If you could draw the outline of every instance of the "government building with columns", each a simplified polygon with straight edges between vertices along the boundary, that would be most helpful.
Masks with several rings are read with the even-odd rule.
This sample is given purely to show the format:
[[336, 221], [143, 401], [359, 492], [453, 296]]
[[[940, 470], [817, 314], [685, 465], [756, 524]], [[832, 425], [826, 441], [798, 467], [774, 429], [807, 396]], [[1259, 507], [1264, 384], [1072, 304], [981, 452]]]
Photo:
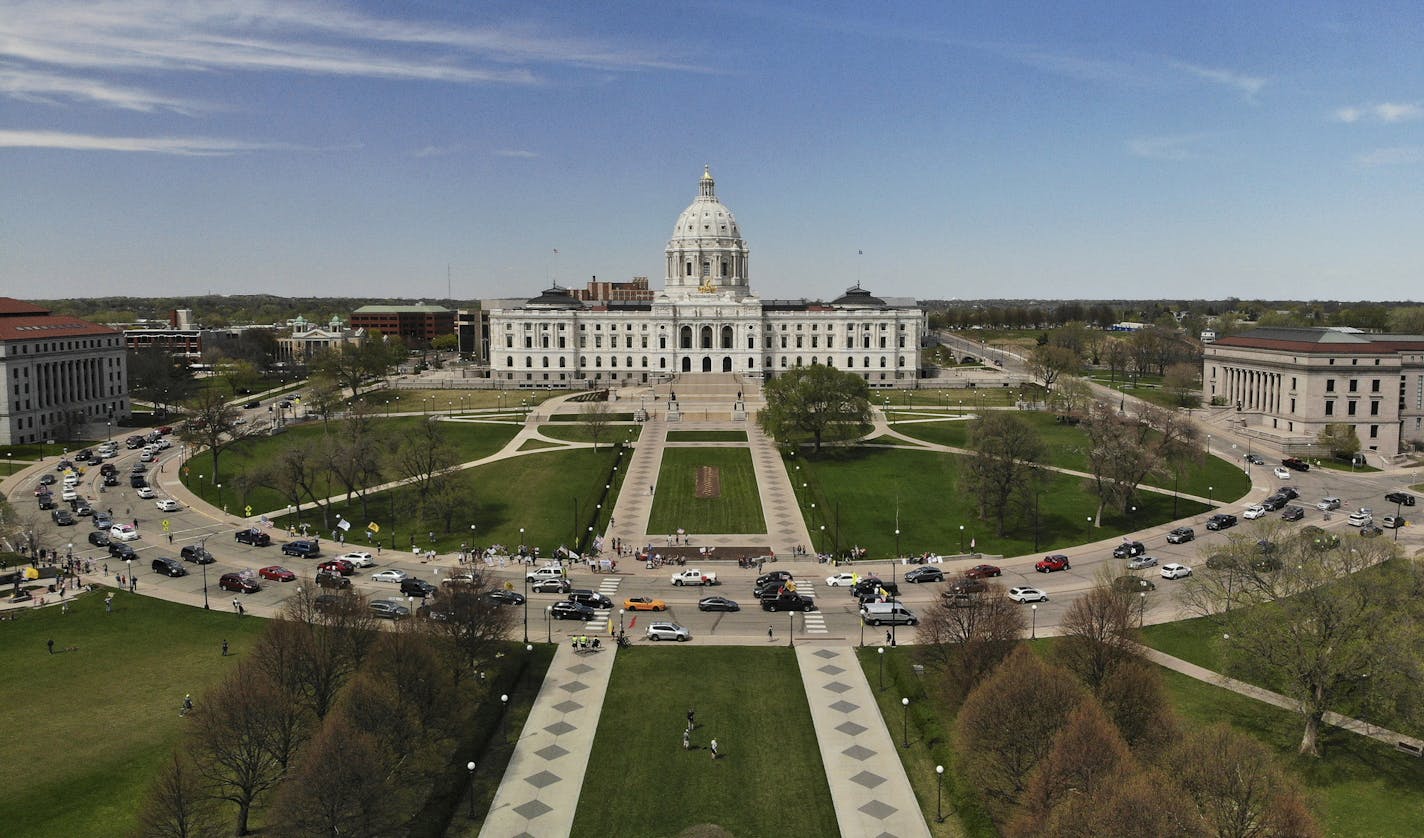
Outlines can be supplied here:
[[1205, 401], [1235, 410], [1241, 430], [1249, 436], [1271, 442], [1289, 454], [1325, 455], [1315, 442], [1328, 424], [1345, 423], [1354, 427], [1362, 449], [1388, 458], [1400, 453], [1414, 441], [1424, 442], [1424, 336], [1362, 333], [1320, 328], [1257, 328], [1204, 345], [1203, 386]]
[[698, 182], [698, 197], [678, 218], [665, 251], [665, 284], [647, 300], [585, 302], [558, 285], [523, 303], [494, 308], [488, 314], [488, 361], [491, 378], [504, 387], [601, 387], [664, 381], [688, 373], [733, 373], [752, 379], [763, 379], [799, 366], [824, 364], [855, 373], [876, 388], [914, 387], [918, 378], [920, 344], [926, 333], [926, 314], [911, 300], [887, 301], [856, 285], [827, 304], [803, 300], [764, 300], [751, 292], [749, 249], [730, 210], [717, 198], [713, 177], [706, 169]]

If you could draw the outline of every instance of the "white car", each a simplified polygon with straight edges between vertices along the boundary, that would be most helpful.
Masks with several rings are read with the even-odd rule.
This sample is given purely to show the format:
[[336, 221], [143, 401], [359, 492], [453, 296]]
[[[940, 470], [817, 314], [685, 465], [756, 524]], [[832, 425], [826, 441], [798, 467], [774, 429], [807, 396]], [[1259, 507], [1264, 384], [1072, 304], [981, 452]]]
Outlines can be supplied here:
[[140, 536], [138, 531], [132, 524], [117, 524], [110, 528], [109, 535], [110, 539], [124, 542], [137, 540]]
[[71, 487], [63, 488], [62, 495], [62, 500], [67, 501], [72, 501], [78, 499], [79, 495], [75, 488]]
[[1361, 527], [1372, 523], [1372, 515], [1363, 510], [1349, 514], [1347, 521], [1347, 525], [1355, 527]]
[[1044, 602], [1048, 601], [1047, 595], [1040, 590], [1032, 587], [1012, 587], [1008, 593], [1008, 597], [1013, 601], [1021, 603], [1038, 602]]
[[1192, 569], [1185, 565], [1173, 563], [1162, 566], [1161, 573], [1162, 578], [1167, 579], [1175, 579], [1184, 578], [1192, 575]]
[[181, 507], [176, 500], [168, 499], [161, 499], [156, 501], [156, 506], [159, 510], [167, 512], [173, 512], [180, 511]]
[[1283, 480], [1290, 479], [1292, 475], [1290, 470], [1282, 466], [1274, 468], [1273, 473], [1276, 478]]
[[160, 450], [170, 449], [172, 443], [166, 438], [161, 438], [155, 443]]
[[526, 573], [526, 578], [529, 582], [533, 582], [544, 579], [562, 579], [566, 577], [562, 568], [558, 566], [545, 566]]
[[646, 636], [651, 641], [658, 641], [666, 639], [682, 642], [691, 639], [691, 634], [688, 629], [675, 623], [667, 622], [654, 622], [648, 626]]
[[145, 486], [137, 489], [136, 493], [140, 498], [147, 499], [152, 499], [156, 497], [156, 491], [151, 487]]
[[347, 561], [356, 567], [369, 567], [375, 564], [372, 554], [368, 552], [357, 551], [343, 554], [336, 558]]
[[1260, 505], [1250, 505], [1242, 512], [1242, 517], [1248, 520], [1252, 520], [1263, 517], [1267, 514], [1265, 508]]
[[856, 583], [857, 574], [846, 572], [842, 573], [836, 574], [827, 577], [825, 581], [827, 586], [833, 587], [852, 586]]
[[397, 569], [389, 569], [372, 574], [371, 579], [376, 582], [384, 582], [399, 583], [408, 578], [408, 574], [404, 571]]

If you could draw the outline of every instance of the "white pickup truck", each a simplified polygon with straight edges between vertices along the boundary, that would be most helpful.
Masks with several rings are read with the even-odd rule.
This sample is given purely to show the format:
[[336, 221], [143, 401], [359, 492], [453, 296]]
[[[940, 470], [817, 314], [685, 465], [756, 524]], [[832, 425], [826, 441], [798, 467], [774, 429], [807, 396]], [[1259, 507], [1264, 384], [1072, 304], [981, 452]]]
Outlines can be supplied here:
[[672, 584], [676, 586], [689, 585], [714, 585], [718, 583], [715, 572], [706, 572], [696, 569], [688, 569], [676, 572], [672, 577]]

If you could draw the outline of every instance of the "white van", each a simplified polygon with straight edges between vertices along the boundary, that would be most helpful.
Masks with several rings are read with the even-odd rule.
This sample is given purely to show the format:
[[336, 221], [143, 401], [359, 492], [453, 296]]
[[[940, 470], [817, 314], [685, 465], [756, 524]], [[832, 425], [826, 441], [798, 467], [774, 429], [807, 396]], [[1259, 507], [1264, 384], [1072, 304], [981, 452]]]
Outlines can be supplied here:
[[866, 604], [861, 608], [860, 613], [863, 621], [871, 625], [878, 626], [885, 624], [917, 625], [918, 618], [900, 602], [877, 602]]

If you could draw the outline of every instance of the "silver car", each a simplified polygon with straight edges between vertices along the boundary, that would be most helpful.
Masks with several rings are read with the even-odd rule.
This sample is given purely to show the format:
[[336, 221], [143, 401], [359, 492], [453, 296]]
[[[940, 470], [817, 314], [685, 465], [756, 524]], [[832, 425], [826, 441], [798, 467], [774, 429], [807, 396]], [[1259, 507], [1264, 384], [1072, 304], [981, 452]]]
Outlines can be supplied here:
[[1128, 569], [1133, 570], [1143, 569], [1156, 566], [1158, 565], [1158, 559], [1150, 556], [1141, 556], [1128, 563]]
[[646, 633], [647, 639], [654, 642], [668, 639], [683, 642], [691, 639], [691, 634], [688, 629], [675, 623], [667, 622], [654, 622], [649, 625]]

